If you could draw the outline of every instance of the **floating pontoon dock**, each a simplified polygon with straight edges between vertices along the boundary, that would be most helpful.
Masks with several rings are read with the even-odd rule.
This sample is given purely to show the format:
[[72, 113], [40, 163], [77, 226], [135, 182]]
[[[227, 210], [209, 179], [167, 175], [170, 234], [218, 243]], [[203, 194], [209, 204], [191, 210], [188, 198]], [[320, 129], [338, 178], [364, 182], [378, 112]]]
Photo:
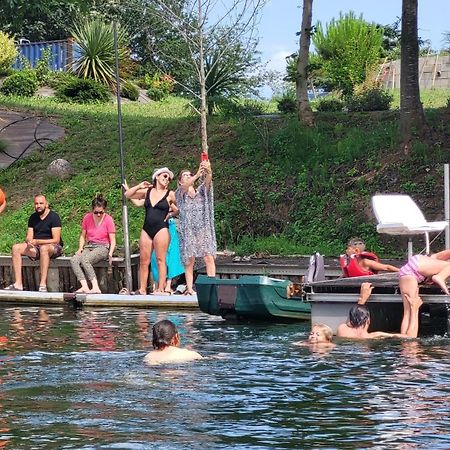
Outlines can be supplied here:
[[[365, 277], [342, 278], [313, 283], [305, 287], [307, 300], [311, 305], [311, 319], [312, 323], [318, 322], [328, 324], [336, 332], [337, 326], [347, 320], [349, 309], [358, 301], [361, 283], [370, 282], [375, 287], [366, 305], [371, 312], [371, 322], [370, 331], [399, 332], [403, 311], [403, 306], [398, 284], [398, 273], [389, 273]], [[420, 310], [420, 319], [419, 334], [436, 334], [443, 335], [450, 332], [450, 297], [443, 294], [438, 287], [432, 285], [420, 286], [420, 295], [424, 303]]]
[[12, 291], [0, 290], [0, 304], [9, 304], [46, 305], [63, 305], [68, 304], [77, 307], [127, 307], [150, 308], [170, 308], [177, 309], [181, 308], [198, 309], [197, 295], [188, 296], [180, 295], [129, 295], [107, 294], [79, 294], [56, 292], [46, 292], [46, 293], [31, 291]]

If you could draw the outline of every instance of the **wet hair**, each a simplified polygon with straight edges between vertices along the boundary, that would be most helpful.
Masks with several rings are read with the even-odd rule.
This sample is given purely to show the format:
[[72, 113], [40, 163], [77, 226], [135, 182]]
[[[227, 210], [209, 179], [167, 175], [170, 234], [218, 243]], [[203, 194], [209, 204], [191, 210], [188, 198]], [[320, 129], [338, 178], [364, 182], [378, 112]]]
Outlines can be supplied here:
[[92, 209], [94, 209], [96, 207], [100, 207], [104, 209], [106, 209], [107, 205], [107, 200], [103, 198], [102, 194], [97, 194], [92, 201]]
[[162, 320], [155, 323], [152, 330], [153, 332], [152, 345], [154, 349], [163, 349], [168, 346], [172, 345], [173, 338], [177, 335], [178, 331], [174, 323], [169, 320]]
[[328, 342], [330, 342], [332, 341], [333, 333], [332, 329], [327, 325], [322, 323], [314, 323], [311, 328], [311, 330], [315, 328], [316, 328], [320, 329], [323, 333]]
[[370, 313], [368, 308], [364, 305], [356, 304], [350, 309], [348, 318], [350, 325], [354, 328], [358, 328], [366, 325], [370, 318]]
[[360, 239], [362, 238], [354, 237], [348, 241], [347, 247], [352, 247], [357, 248], [361, 251], [364, 251], [366, 246], [364, 240]]

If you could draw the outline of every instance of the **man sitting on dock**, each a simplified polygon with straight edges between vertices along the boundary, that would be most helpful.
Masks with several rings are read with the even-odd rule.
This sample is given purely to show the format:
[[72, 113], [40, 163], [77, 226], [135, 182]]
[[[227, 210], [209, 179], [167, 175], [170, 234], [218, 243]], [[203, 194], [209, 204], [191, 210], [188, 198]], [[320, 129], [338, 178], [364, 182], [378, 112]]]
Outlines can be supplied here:
[[351, 238], [347, 245], [346, 253], [340, 257], [340, 263], [343, 273], [343, 277], [347, 277], [370, 276], [382, 271], [398, 272], [400, 269], [392, 265], [381, 263], [379, 257], [374, 253], [365, 251], [366, 246], [364, 241], [359, 238]]
[[39, 292], [47, 292], [47, 277], [50, 259], [58, 257], [62, 254], [61, 226], [61, 220], [57, 213], [51, 211], [45, 196], [39, 194], [34, 197], [34, 205], [35, 211], [30, 217], [28, 221], [28, 227], [25, 242], [14, 244], [12, 248], [12, 262], [15, 279], [16, 282], [4, 289], [12, 291], [19, 291], [23, 290], [22, 272], [22, 256], [27, 256], [33, 260], [40, 260], [40, 279]]
[[373, 287], [370, 283], [362, 283], [360, 293], [360, 297], [357, 304], [350, 309], [347, 322], [339, 325], [337, 329], [337, 336], [344, 338], [364, 339], [381, 338], [416, 338], [418, 334], [419, 318], [419, 309], [423, 302], [419, 296], [414, 297], [406, 296], [409, 306], [408, 317], [409, 315], [409, 321], [406, 334], [398, 333], [374, 332], [368, 332], [370, 324], [370, 314], [369, 309], [365, 305], [371, 294]]

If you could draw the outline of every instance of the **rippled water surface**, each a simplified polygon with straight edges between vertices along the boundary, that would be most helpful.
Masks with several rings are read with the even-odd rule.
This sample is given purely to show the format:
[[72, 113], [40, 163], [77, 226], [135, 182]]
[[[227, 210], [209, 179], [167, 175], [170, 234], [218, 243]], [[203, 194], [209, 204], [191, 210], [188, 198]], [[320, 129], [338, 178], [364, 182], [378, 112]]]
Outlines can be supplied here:
[[[272, 448], [399, 448], [450, 448], [450, 339], [439, 337], [411, 341], [341, 342], [328, 353], [314, 353], [307, 347], [292, 346], [293, 342], [306, 339], [309, 324], [233, 324], [196, 312], [125, 310], [94, 310], [74, 311], [56, 308], [52, 309], [1, 307], [0, 312], [0, 448], [17, 449], [101, 449]], [[203, 354], [207, 359], [182, 366], [148, 367], [142, 361], [150, 346], [151, 324], [166, 317], [177, 323], [182, 335], [182, 342]]]

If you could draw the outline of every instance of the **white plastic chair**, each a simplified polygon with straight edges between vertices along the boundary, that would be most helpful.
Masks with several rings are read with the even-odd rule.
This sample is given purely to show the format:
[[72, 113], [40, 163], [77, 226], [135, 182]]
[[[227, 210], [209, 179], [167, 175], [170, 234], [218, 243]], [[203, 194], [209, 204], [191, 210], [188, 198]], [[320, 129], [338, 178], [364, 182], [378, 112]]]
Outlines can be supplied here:
[[[372, 204], [374, 213], [378, 222], [377, 229], [378, 232], [392, 235], [409, 235], [424, 234], [426, 245], [426, 253], [430, 254], [430, 248], [429, 233], [443, 231], [448, 225], [448, 221], [427, 222], [421, 210], [409, 195], [387, 194], [385, 195], [376, 195], [372, 197]], [[410, 240], [408, 247], [408, 256], [412, 256], [412, 244]]]

